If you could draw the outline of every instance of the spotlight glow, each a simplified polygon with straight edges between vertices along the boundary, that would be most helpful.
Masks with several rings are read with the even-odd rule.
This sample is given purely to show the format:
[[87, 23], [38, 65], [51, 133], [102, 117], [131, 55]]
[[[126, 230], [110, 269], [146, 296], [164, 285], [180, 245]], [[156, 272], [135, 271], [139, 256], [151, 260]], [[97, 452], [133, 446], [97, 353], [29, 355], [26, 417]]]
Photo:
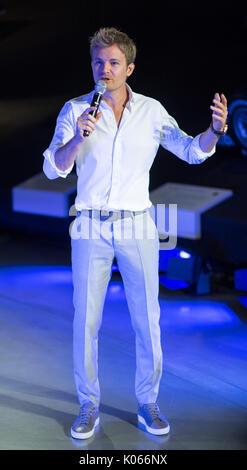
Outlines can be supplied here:
[[180, 258], [187, 259], [191, 258], [191, 254], [183, 250], [182, 250], [178, 252], [178, 255]]

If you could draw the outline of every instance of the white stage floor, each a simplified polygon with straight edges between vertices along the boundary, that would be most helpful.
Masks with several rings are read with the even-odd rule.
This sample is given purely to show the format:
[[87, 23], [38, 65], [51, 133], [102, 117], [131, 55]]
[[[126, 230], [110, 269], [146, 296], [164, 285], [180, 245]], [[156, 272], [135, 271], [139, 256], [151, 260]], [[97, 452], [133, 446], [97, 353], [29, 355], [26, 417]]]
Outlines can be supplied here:
[[238, 301], [236, 293], [201, 297], [192, 297], [180, 291], [169, 291], [163, 288], [160, 293], [162, 340], [164, 355], [164, 369], [158, 402], [171, 427], [170, 436], [152, 436], [137, 427], [136, 400], [134, 390], [135, 362], [135, 343], [121, 279], [114, 276], [108, 288], [99, 343], [99, 367], [102, 398], [101, 409], [101, 425], [92, 438], [84, 441], [73, 440], [70, 436], [70, 428], [79, 410], [73, 376], [72, 351], [72, 322], [73, 316], [71, 271], [69, 265], [52, 264], [52, 251], [36, 263], [35, 254], [26, 254], [27, 264], [23, 263], [27, 245], [15, 265], [9, 252], [10, 264], [5, 264], [8, 256], [5, 252], [0, 270], [0, 355], [1, 359], [0, 398], [1, 425], [0, 432], [0, 449], [56, 450], [97, 449], [159, 449], [175, 450], [200, 449], [247, 449], [247, 376], [246, 372], [247, 340], [247, 325], [243, 318], [244, 309]]

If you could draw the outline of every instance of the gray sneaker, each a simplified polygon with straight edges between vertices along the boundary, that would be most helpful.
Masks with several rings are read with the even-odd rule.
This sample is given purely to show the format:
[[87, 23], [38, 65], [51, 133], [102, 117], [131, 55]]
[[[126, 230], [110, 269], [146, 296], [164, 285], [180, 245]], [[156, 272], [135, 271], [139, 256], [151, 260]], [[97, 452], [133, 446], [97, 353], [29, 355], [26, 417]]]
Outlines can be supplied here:
[[157, 435], [161, 435], [168, 434], [170, 430], [169, 424], [162, 414], [160, 412], [158, 405], [155, 403], [148, 404], [144, 404], [138, 407], [138, 419], [139, 423], [143, 424], [147, 431], [152, 434]]
[[71, 436], [76, 439], [86, 439], [90, 437], [94, 434], [95, 427], [99, 424], [99, 411], [97, 407], [91, 402], [85, 402], [80, 409], [79, 415], [76, 419], [71, 428]]

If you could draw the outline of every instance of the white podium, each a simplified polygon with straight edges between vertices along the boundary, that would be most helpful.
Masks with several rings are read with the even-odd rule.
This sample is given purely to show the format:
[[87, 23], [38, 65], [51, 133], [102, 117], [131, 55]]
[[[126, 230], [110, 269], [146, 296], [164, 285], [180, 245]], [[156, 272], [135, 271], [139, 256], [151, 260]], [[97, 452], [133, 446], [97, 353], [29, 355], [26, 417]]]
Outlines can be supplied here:
[[58, 178], [50, 181], [42, 172], [37, 174], [20, 184], [12, 188], [12, 208], [14, 211], [32, 214], [63, 218], [69, 217], [69, 211], [71, 203], [71, 198], [76, 191], [77, 181], [77, 175], [72, 173], [68, 175], [66, 179]]
[[[157, 188], [150, 193], [150, 199], [153, 205], [165, 205], [164, 210], [167, 218], [169, 209], [169, 205], [177, 205], [177, 234], [173, 233], [171, 227], [170, 234], [178, 237], [192, 239], [201, 239], [201, 214], [211, 208], [233, 195], [232, 190], [219, 188], [193, 185], [174, 183], [169, 182]], [[160, 234], [162, 234], [162, 229], [157, 227]]]

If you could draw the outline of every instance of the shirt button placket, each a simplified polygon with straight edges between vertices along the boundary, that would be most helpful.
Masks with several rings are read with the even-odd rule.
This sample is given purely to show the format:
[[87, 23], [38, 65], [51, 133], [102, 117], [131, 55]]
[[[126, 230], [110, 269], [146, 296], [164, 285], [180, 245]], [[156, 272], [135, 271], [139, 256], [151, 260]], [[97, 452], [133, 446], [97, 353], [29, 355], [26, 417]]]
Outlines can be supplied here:
[[111, 190], [109, 196], [109, 201], [108, 199], [109, 206], [113, 206], [112, 207], [117, 205], [119, 208], [119, 195], [121, 191], [120, 184], [120, 179], [121, 171], [120, 173], [121, 151], [121, 138], [119, 135], [119, 129], [117, 129], [116, 132], [113, 144], [112, 157], [112, 173]]

